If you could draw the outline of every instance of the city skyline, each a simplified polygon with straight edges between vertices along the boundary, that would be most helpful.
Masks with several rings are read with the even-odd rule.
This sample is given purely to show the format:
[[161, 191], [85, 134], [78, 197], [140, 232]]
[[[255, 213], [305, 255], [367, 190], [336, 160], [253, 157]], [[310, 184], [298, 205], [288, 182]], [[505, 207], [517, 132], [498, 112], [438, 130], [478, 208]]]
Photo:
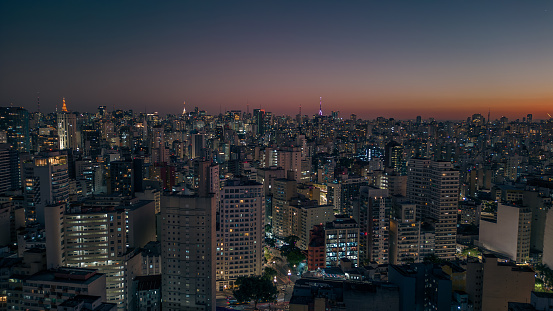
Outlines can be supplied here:
[[276, 114], [297, 115], [300, 105], [304, 115], [317, 115], [321, 96], [323, 114], [338, 110], [343, 118], [353, 113], [366, 120], [378, 117], [412, 119], [416, 117], [460, 120], [477, 113], [487, 115], [489, 108], [493, 119], [505, 116], [511, 119], [521, 119], [530, 113], [537, 119], [546, 119], [552, 113], [553, 91], [550, 87], [553, 76], [553, 42], [549, 40], [553, 26], [553, 5], [550, 1], [516, 2], [492, 2], [460, 1], [444, 3], [377, 2], [357, 3], [336, 3], [328, 1], [313, 3], [253, 3], [240, 1], [229, 3], [170, 2], [161, 4], [138, 2], [103, 5], [71, 2], [25, 4], [9, 2], [1, 3], [0, 41], [4, 48], [0, 60], [3, 71], [0, 75], [0, 100], [3, 106], [15, 105], [36, 112], [38, 95], [42, 112], [50, 112], [61, 108], [62, 97], [66, 98], [69, 111], [94, 111], [100, 105], [116, 109], [177, 114], [182, 113], [182, 102], [186, 101], [190, 111], [195, 106], [215, 116], [219, 111], [261, 108]]

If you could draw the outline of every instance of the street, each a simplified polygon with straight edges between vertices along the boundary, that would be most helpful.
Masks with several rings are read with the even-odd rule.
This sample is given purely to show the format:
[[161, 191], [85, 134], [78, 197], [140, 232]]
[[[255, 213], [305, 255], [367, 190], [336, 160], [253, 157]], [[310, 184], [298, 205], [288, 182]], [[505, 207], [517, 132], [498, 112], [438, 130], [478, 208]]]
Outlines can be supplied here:
[[[277, 271], [276, 284], [278, 291], [277, 299], [276, 303], [258, 303], [257, 307], [260, 310], [288, 310], [288, 304], [292, 295], [294, 284], [299, 277], [294, 270], [289, 268], [285, 259], [280, 257], [280, 251], [273, 248], [269, 248], [272, 258], [264, 267], [271, 267]], [[254, 310], [254, 303], [250, 302], [249, 304], [235, 305], [229, 304], [229, 299], [226, 298], [232, 295], [232, 291], [228, 290], [225, 291], [217, 292], [217, 306], [230, 308], [237, 310]]]

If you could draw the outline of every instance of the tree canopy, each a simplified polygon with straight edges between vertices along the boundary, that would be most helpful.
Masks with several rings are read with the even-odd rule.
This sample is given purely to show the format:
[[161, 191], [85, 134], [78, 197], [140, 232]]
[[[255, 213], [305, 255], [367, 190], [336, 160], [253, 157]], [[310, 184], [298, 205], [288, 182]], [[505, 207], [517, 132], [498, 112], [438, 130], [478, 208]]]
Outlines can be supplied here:
[[278, 273], [274, 268], [269, 267], [265, 267], [264, 269], [263, 276], [264, 277], [272, 281], [274, 277], [276, 277]]
[[276, 300], [278, 292], [277, 288], [269, 278], [262, 276], [252, 276], [248, 277], [239, 277], [236, 282], [238, 289], [233, 291], [233, 294], [239, 303], [245, 302], [254, 301], [256, 310], [258, 302], [263, 301], [272, 301]]
[[286, 257], [287, 260], [290, 265], [297, 265], [301, 262], [307, 258], [300, 249], [296, 246], [296, 242], [300, 239], [296, 236], [289, 236], [285, 238], [283, 242], [288, 243], [280, 248], [281, 254]]

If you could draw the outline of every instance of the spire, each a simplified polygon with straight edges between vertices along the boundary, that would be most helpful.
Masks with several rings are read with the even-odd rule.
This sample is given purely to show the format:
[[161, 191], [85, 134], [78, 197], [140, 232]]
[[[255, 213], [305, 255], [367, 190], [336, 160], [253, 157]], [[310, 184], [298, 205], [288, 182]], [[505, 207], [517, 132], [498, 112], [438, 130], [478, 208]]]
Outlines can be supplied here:
[[323, 116], [322, 107], [322, 97], [320, 97], [320, 103], [319, 116]]
[[185, 115], [186, 113], [185, 100], [183, 103], [184, 108], [183, 106], [183, 110], [182, 114]]
[[68, 112], [65, 101], [65, 98], [63, 98], [62, 112]]

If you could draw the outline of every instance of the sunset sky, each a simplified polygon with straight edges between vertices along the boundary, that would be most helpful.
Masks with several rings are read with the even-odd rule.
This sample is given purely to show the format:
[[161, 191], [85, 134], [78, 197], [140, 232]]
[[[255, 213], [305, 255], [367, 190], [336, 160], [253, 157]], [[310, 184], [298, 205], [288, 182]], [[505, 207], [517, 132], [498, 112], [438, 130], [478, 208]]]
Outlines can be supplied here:
[[490, 108], [493, 119], [504, 115], [512, 119], [521, 118], [532, 112], [535, 119], [542, 119], [553, 113], [553, 0], [514, 1], [379, 1], [11, 1], [0, 1], [0, 106], [22, 106], [34, 112], [39, 91], [42, 112], [52, 112], [65, 96], [69, 110], [94, 112], [100, 104], [117, 109], [178, 114], [185, 100], [190, 111], [196, 105], [211, 114], [218, 114], [220, 110], [264, 108], [277, 114], [296, 115], [301, 104], [303, 114], [315, 115], [322, 95], [324, 114], [337, 109], [344, 118], [355, 112], [360, 118], [391, 117], [403, 119], [419, 116], [441, 119], [463, 119], [475, 113], [487, 114]]

